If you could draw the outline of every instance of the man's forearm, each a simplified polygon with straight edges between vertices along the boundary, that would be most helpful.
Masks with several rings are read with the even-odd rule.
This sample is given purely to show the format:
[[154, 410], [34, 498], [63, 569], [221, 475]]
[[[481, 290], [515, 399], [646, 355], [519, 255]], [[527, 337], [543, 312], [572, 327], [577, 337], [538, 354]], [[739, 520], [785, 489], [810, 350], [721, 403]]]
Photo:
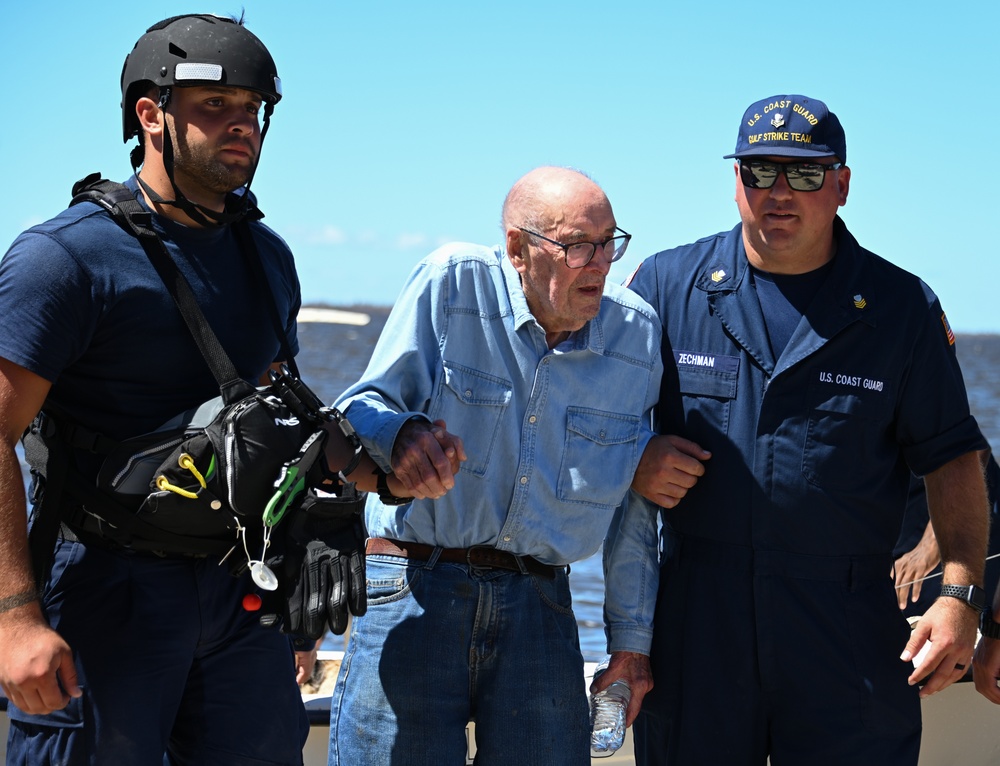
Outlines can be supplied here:
[[982, 586], [988, 540], [989, 512], [983, 471], [978, 453], [972, 452], [956, 458], [925, 477], [929, 510], [943, 565], [943, 582], [957, 585], [972, 584]]
[[0, 448], [0, 598], [16, 598], [36, 591], [28, 550], [26, 502], [20, 464], [13, 447], [4, 443]]

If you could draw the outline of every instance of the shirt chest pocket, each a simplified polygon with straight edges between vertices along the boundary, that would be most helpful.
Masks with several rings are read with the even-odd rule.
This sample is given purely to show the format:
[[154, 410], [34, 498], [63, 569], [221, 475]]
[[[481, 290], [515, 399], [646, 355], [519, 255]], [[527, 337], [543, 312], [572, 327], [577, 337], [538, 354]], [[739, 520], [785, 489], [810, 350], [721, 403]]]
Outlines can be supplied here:
[[567, 429], [557, 487], [559, 500], [603, 507], [615, 507], [621, 502], [632, 480], [638, 461], [637, 447], [641, 424], [641, 417], [582, 408], [569, 407], [567, 411]]
[[446, 420], [450, 432], [461, 435], [468, 459], [462, 465], [462, 470], [481, 476], [485, 473], [495, 446], [503, 416], [512, 398], [512, 385], [508, 382], [478, 371], [445, 362], [443, 367], [444, 377], [437, 404], [432, 410], [434, 419]]

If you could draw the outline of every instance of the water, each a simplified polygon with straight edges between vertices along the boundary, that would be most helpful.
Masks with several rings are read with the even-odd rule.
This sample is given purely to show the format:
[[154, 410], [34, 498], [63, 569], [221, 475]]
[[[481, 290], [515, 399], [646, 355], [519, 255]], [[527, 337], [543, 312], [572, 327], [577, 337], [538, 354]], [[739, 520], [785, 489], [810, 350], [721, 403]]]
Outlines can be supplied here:
[[[369, 315], [372, 321], [365, 326], [311, 323], [302, 323], [299, 328], [300, 353], [297, 359], [303, 378], [325, 402], [331, 402], [362, 374], [388, 315], [388, 308], [360, 307], [356, 309]], [[957, 342], [958, 353], [969, 392], [971, 406], [986, 437], [1000, 452], [1000, 385], [996, 373], [1000, 366], [1000, 335], [960, 335]], [[579, 628], [581, 647], [586, 660], [597, 662], [606, 654], [602, 615], [603, 597], [603, 578], [600, 553], [571, 566], [570, 581]], [[342, 649], [344, 639], [330, 635], [323, 643], [324, 649]]]
[[[608, 757], [621, 748], [625, 737], [627, 708], [631, 698], [631, 690], [625, 678], [613, 681], [606, 689], [590, 696], [591, 728], [591, 757]], [[610, 659], [610, 655], [600, 662], [593, 673], [595, 680], [606, 671]]]

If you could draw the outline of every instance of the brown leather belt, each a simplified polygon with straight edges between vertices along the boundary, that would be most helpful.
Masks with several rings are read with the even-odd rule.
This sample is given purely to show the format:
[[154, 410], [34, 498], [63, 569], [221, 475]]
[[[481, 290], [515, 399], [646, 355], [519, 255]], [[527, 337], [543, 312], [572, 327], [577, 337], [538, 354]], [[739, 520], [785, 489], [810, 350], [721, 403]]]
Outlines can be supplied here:
[[[554, 580], [556, 572], [565, 568], [545, 564], [530, 556], [520, 556], [488, 546], [476, 546], [465, 549], [441, 548], [438, 561], [463, 564], [478, 568], [494, 568], [541, 576]], [[436, 548], [430, 545], [384, 538], [369, 538], [365, 553], [397, 556], [422, 561], [430, 560]]]

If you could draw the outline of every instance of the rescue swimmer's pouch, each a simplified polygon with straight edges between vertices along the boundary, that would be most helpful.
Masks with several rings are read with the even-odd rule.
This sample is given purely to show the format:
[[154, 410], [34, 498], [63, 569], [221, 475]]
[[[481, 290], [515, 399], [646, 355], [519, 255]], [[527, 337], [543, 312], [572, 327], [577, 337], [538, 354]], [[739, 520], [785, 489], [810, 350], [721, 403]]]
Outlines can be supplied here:
[[292, 375], [284, 368], [271, 386], [248, 390], [248, 394], [227, 405], [220, 396], [174, 418], [154, 432], [121, 442], [105, 459], [98, 476], [98, 488], [117, 497], [125, 505], [136, 508], [137, 517], [165, 531], [198, 537], [235, 540], [235, 530], [241, 525], [256, 525], [262, 518], [270, 525], [277, 524], [305, 489], [306, 475], [317, 465], [325, 440], [323, 408], [309, 411], [295, 402], [286, 402], [281, 395]]

